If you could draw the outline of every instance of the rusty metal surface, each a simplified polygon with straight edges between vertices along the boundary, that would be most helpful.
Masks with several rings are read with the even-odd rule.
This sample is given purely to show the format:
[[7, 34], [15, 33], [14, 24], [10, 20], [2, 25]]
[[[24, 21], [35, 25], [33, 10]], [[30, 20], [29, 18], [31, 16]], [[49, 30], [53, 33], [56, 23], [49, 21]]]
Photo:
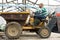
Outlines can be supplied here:
[[1, 16], [5, 18], [6, 20], [10, 19], [8, 20], [26, 20], [28, 15], [24, 14], [2, 14]]

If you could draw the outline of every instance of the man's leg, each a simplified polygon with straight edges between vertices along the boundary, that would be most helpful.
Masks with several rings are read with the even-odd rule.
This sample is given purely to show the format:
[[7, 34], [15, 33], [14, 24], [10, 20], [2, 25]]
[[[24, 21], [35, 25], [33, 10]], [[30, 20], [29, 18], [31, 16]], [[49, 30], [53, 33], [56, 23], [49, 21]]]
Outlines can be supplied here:
[[37, 15], [36, 17], [35, 15], [34, 20], [34, 24], [35, 26], [39, 25], [40, 21], [40, 20]]
[[37, 25], [41, 22], [39, 21], [43, 21], [41, 20], [47, 18], [44, 16], [40, 16], [36, 15], [35, 17], [34, 15], [34, 25], [38, 26]]

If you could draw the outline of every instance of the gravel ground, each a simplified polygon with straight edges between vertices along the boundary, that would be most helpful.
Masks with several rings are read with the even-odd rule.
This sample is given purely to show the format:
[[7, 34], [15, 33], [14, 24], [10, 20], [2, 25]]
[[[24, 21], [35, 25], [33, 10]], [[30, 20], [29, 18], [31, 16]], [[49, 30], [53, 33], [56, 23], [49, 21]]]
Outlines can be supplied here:
[[51, 33], [51, 36], [49, 38], [43, 39], [39, 38], [39, 36], [35, 33], [27, 32], [23, 32], [23, 33], [19, 39], [8, 39], [4, 34], [3, 37], [0, 37], [0, 40], [60, 40], [60, 33]]

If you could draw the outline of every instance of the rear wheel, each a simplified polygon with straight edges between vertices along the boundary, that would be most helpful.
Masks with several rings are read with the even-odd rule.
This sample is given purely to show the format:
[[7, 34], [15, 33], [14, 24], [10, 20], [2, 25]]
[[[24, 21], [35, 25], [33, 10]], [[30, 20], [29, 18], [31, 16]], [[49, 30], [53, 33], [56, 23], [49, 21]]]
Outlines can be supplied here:
[[42, 29], [41, 27], [37, 33], [41, 38], [48, 38], [50, 36], [51, 32], [48, 27], [43, 27]]
[[5, 33], [8, 38], [19, 38], [21, 34], [22, 30], [21, 25], [19, 23], [15, 22], [12, 22], [8, 23], [6, 28], [5, 29]]

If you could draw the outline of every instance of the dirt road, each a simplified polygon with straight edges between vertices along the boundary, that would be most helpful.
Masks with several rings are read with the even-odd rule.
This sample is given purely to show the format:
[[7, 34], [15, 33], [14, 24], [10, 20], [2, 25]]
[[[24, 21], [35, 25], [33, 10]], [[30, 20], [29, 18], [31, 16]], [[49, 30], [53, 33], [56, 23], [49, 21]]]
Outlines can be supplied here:
[[51, 34], [50, 38], [44, 39], [39, 38], [39, 36], [35, 33], [27, 32], [23, 32], [23, 33], [19, 39], [8, 39], [4, 34], [3, 38], [1, 37], [0, 36], [0, 40], [60, 40], [60, 33], [51, 33]]

